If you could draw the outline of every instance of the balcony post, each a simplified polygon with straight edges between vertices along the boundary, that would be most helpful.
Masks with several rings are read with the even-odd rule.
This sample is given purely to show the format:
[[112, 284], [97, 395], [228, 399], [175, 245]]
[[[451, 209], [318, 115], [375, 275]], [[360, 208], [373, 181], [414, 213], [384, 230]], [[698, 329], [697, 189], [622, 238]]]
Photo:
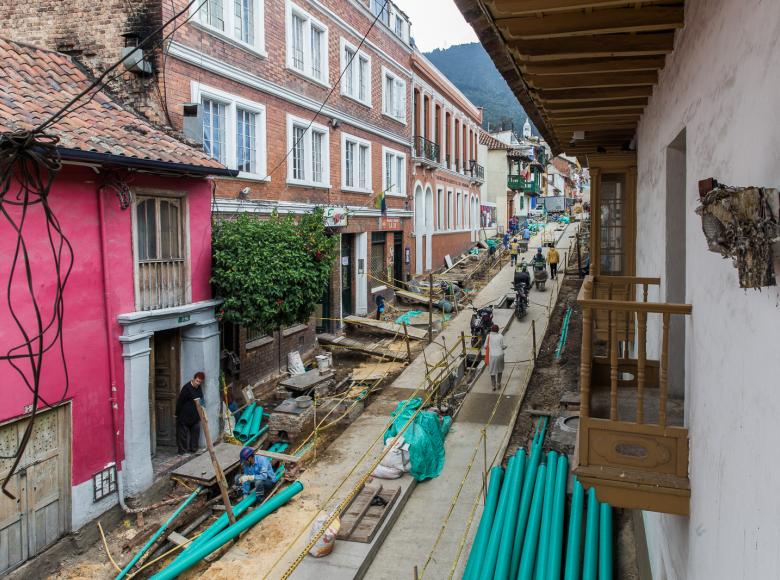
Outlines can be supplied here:
[[666, 427], [668, 380], [668, 369], [669, 329], [670, 313], [664, 311], [663, 316], [662, 331], [662, 348], [660, 361], [659, 384], [659, 426]]
[[618, 349], [617, 332], [616, 313], [610, 309], [608, 312], [609, 328], [610, 364], [610, 419], [614, 421], [618, 420], [617, 411], [618, 381]]
[[[589, 412], [590, 382], [592, 349], [592, 311], [590, 307], [585, 306], [583, 309], [583, 327], [580, 372], [580, 411], [582, 417], [589, 417]], [[590, 281], [586, 279], [584, 284], [590, 285]], [[585, 295], [590, 296], [589, 292]]]
[[644, 390], [645, 386], [646, 358], [646, 328], [647, 314], [644, 312], [638, 312], [638, 346], [637, 377], [637, 400], [636, 419], [637, 423], [642, 424], [644, 420], [643, 409]]

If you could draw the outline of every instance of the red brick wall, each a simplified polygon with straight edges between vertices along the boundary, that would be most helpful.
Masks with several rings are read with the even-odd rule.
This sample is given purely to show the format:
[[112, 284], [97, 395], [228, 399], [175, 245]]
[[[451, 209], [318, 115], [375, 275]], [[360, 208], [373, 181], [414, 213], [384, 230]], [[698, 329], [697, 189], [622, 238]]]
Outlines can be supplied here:
[[287, 330], [275, 331], [269, 335], [269, 340], [261, 339], [248, 343], [246, 329], [240, 329], [239, 333], [241, 366], [239, 383], [243, 386], [249, 384], [253, 385], [287, 371], [287, 353], [298, 350], [304, 359], [311, 358], [315, 345], [315, 333], [313, 325], [308, 325], [302, 330], [297, 330], [297, 327]]

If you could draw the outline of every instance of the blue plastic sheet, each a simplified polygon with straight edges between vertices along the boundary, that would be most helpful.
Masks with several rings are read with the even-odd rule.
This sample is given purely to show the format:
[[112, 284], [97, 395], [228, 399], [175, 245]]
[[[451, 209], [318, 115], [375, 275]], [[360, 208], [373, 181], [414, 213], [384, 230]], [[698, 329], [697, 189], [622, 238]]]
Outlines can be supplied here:
[[[404, 441], [408, 444], [411, 467], [410, 474], [418, 481], [435, 478], [440, 474], [444, 466], [445, 458], [444, 438], [449, 430], [451, 422], [451, 417], [441, 417], [433, 411], [421, 411], [414, 419], [412, 423], [403, 434]], [[422, 398], [413, 398], [399, 402], [396, 409], [391, 415], [394, 421], [384, 434], [384, 442], [397, 435], [409, 421], [416, 411], [422, 404]]]

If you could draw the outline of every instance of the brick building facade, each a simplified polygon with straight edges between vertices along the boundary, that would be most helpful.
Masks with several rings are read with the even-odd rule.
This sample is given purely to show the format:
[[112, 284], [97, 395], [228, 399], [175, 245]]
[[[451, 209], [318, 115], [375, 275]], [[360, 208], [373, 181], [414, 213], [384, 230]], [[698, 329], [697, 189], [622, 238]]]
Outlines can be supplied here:
[[479, 139], [482, 111], [476, 107], [419, 52], [414, 51], [411, 60], [414, 77], [412, 92], [414, 112], [413, 119], [412, 174], [414, 209], [414, 274], [420, 274], [443, 267], [446, 254], [454, 257], [469, 249], [479, 236], [480, 224], [480, 186], [484, 181], [484, 169], [479, 158]]

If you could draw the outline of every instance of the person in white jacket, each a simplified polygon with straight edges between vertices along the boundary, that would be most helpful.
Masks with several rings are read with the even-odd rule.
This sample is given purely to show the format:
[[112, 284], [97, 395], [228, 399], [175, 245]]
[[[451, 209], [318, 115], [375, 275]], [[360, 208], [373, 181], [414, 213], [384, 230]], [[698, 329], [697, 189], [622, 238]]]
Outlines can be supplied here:
[[499, 332], [499, 328], [495, 323], [492, 327], [486, 343], [486, 352], [488, 360], [488, 369], [490, 374], [492, 389], [494, 392], [501, 384], [504, 368], [504, 351], [507, 347], [504, 344], [504, 336]]

